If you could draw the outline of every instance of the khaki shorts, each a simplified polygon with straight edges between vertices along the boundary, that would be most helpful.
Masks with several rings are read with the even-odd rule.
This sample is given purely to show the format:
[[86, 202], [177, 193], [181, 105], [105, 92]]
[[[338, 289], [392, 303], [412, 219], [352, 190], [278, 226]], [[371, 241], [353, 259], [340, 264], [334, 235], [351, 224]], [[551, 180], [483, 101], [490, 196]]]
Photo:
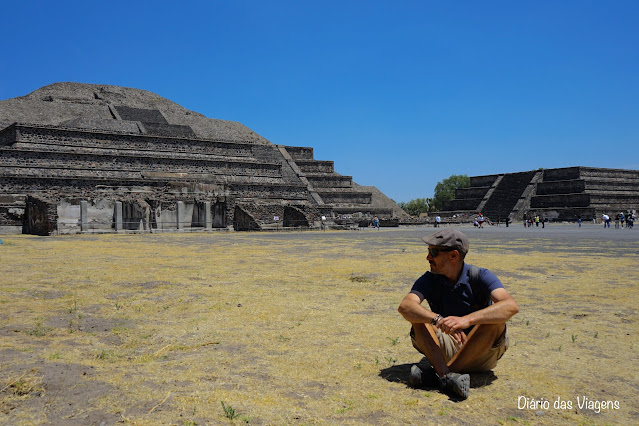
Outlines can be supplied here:
[[[501, 358], [508, 348], [509, 344], [509, 338], [507, 326], [506, 326], [503, 333], [497, 338], [490, 349], [485, 353], [473, 361], [462, 373], [490, 371], [497, 365], [497, 361]], [[461, 346], [457, 343], [453, 337], [440, 331], [439, 329], [435, 329], [445, 362], [448, 363], [459, 350]], [[413, 345], [420, 353], [424, 353], [417, 347], [414, 337], [414, 332], [412, 327], [410, 333]]]

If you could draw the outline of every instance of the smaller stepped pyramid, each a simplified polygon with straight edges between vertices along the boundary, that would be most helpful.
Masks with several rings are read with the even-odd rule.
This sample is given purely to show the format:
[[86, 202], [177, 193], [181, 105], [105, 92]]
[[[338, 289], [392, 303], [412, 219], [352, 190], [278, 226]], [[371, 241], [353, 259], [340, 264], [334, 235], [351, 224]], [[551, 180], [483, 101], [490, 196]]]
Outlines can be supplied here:
[[612, 215], [622, 212], [635, 212], [639, 207], [639, 171], [635, 170], [578, 167], [547, 169], [515, 173], [470, 177], [470, 187], [456, 190], [455, 199], [445, 203], [443, 210], [440, 214], [445, 217], [458, 216], [471, 216], [480, 212], [486, 217], [494, 221], [499, 219], [522, 220], [525, 215], [538, 215], [549, 220], [573, 221], [580, 217], [584, 220], [599, 218], [604, 214]]

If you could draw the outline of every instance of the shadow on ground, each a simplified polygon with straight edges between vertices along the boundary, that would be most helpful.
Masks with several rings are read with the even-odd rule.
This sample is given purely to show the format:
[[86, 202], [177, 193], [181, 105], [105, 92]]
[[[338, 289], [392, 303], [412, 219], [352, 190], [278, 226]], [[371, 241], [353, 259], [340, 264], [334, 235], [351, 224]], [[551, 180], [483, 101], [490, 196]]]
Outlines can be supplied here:
[[[409, 377], [411, 368], [413, 364], [399, 364], [380, 370], [379, 376], [390, 382], [401, 383], [409, 387]], [[498, 377], [491, 371], [486, 372], [470, 373], [470, 388], [479, 388], [491, 385]], [[427, 389], [438, 389], [436, 388], [424, 388]]]

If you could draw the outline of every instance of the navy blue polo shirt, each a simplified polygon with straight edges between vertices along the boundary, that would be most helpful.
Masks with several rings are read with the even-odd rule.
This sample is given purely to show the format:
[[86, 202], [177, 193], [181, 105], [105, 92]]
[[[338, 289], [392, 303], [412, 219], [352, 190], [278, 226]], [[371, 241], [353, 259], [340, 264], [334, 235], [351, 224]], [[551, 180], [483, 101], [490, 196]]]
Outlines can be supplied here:
[[443, 317], [452, 316], [463, 316], [486, 307], [490, 304], [490, 294], [493, 290], [504, 287], [498, 278], [491, 272], [484, 268], [479, 268], [479, 278], [473, 287], [470, 283], [470, 265], [464, 262], [462, 273], [457, 283], [451, 284], [444, 275], [427, 272], [414, 283], [411, 292], [420, 297], [420, 301], [427, 300], [431, 310]]

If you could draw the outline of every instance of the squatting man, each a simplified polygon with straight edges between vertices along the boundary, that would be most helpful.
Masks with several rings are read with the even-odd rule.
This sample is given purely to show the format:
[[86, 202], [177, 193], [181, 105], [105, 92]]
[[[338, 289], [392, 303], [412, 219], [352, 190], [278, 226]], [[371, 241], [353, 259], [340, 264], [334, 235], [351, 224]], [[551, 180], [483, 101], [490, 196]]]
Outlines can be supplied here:
[[[428, 245], [427, 259], [431, 268], [415, 282], [411, 290], [403, 299], [398, 310], [405, 319], [412, 324], [411, 335], [413, 346], [426, 357], [429, 363], [424, 362], [412, 366], [409, 381], [413, 387], [437, 386], [450, 395], [464, 399], [468, 397], [470, 386], [470, 372], [490, 371], [508, 348], [508, 334], [506, 322], [520, 310], [515, 301], [495, 275], [488, 270], [465, 263], [464, 259], [469, 249], [468, 238], [456, 229], [446, 228], [421, 239]], [[421, 305], [424, 300], [428, 301], [429, 309]]]

